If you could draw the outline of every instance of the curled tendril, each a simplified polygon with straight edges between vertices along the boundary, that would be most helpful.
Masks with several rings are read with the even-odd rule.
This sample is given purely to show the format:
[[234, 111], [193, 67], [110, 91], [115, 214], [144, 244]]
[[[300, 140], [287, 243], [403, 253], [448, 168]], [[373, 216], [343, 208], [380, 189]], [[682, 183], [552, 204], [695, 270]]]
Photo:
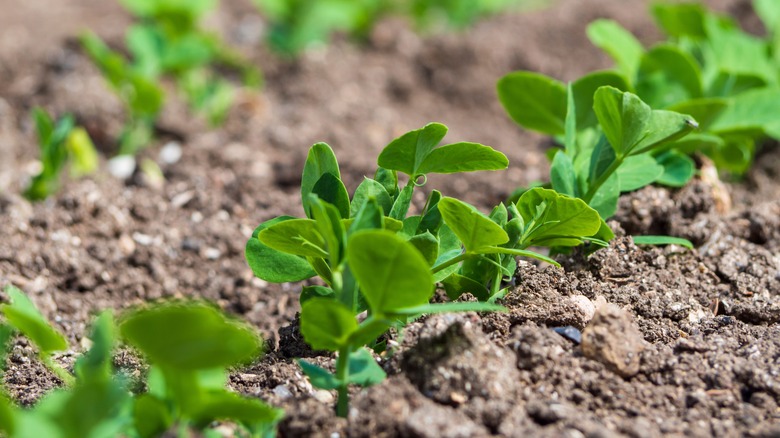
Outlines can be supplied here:
[[419, 187], [424, 186], [427, 182], [427, 175], [423, 174], [419, 174], [414, 177], [414, 182], [415, 186]]

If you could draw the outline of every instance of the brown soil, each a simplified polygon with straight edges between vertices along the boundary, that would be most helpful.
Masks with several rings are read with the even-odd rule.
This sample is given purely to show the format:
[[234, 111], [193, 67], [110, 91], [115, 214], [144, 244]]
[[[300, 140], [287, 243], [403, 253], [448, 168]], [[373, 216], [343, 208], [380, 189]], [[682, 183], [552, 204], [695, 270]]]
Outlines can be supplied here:
[[[567, 80], [610, 63], [584, 36], [585, 23], [600, 17], [615, 18], [646, 42], [658, 38], [640, 0], [629, 5], [623, 0], [561, 0], [548, 10], [492, 18], [463, 34], [420, 38], [401, 22], [383, 22], [363, 48], [342, 41], [293, 62], [278, 60], [255, 44], [263, 24], [247, 2], [225, 1], [210, 23], [266, 70], [267, 88], [261, 95], [246, 92], [222, 129], [210, 131], [174, 100], [162, 117], [163, 139], [144, 154], [155, 159], [163, 143], [179, 140], [185, 152], [180, 162], [163, 165], [166, 181], [160, 186], [137, 175], [123, 183], [104, 173], [66, 185], [58, 196], [33, 206], [18, 195], [32, 173], [37, 153], [28, 110], [38, 104], [56, 113], [73, 112], [105, 152], [111, 150], [122, 120], [122, 107], [72, 40], [82, 28], [93, 28], [118, 47], [128, 16], [113, 2], [83, 0], [0, 2], [0, 146], [0, 285], [19, 285], [69, 338], [73, 348], [60, 359], [67, 364], [80, 350], [90, 316], [103, 307], [121, 309], [142, 301], [174, 296], [203, 296], [251, 322], [268, 338], [272, 351], [259, 362], [232, 375], [233, 388], [286, 409], [287, 416], [279, 428], [282, 436], [602, 436], [780, 436], [780, 361], [780, 149], [770, 147], [744, 182], [722, 185], [707, 176], [678, 191], [650, 187], [625, 197], [614, 225], [621, 237], [588, 259], [576, 254], [563, 260], [563, 270], [521, 262], [515, 287], [504, 302], [509, 312], [490, 315], [445, 315], [421, 319], [394, 338], [399, 347], [380, 361], [391, 376], [381, 386], [355, 391], [349, 419], [334, 418], [334, 393], [313, 390], [291, 358], [305, 355], [327, 367], [333, 359], [310, 352], [294, 326], [299, 284], [273, 285], [254, 279], [243, 258], [243, 245], [256, 224], [280, 214], [300, 215], [298, 185], [305, 152], [314, 141], [328, 141], [340, 157], [349, 188], [374, 169], [376, 153], [396, 135], [436, 120], [451, 126], [450, 140], [471, 140], [491, 145], [509, 155], [511, 167], [507, 172], [432, 179], [428, 185], [487, 209], [504, 198], [517, 186], [545, 178], [544, 139], [519, 129], [505, 116], [494, 95], [495, 80], [514, 69], [532, 69]], [[35, 360], [33, 349], [20, 339], [10, 356], [4, 383], [20, 403], [31, 404], [59, 382]], [[628, 234], [671, 234], [691, 239], [698, 249], [636, 247]], [[735, 14], [754, 31], [761, 31], [745, 0], [716, 0], [710, 5]], [[116, 358], [120, 366], [138, 367], [138, 362], [124, 354]], [[731, 196], [733, 207], [723, 211], [724, 194]], [[564, 337], [552, 329], [569, 327]]]

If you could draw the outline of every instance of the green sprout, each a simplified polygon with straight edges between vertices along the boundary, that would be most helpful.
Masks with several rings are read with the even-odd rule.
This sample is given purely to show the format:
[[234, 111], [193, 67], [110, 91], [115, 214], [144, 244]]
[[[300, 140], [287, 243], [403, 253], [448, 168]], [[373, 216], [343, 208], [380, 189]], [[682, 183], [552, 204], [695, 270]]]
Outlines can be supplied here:
[[75, 120], [71, 115], [67, 115], [56, 122], [42, 108], [33, 108], [33, 114], [40, 151], [41, 171], [32, 180], [24, 194], [28, 199], [36, 201], [45, 199], [59, 190], [62, 172], [69, 162], [72, 177], [79, 177], [94, 172], [98, 165], [97, 153], [87, 132], [83, 128], [75, 126]]

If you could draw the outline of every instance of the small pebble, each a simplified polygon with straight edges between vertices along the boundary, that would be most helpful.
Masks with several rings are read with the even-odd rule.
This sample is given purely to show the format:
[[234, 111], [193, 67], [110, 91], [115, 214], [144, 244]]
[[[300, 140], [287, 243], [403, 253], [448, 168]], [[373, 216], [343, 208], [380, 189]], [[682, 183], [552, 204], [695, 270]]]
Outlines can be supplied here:
[[107, 164], [108, 170], [110, 174], [119, 179], [127, 179], [134, 173], [136, 166], [136, 162], [135, 157], [128, 155], [119, 155], [109, 160]]
[[552, 330], [560, 335], [578, 345], [582, 342], [582, 335], [580, 331], [576, 328], [572, 326], [567, 326], [563, 327], [556, 327]]
[[177, 162], [181, 159], [182, 155], [182, 146], [177, 142], [173, 141], [168, 143], [163, 146], [159, 153], [159, 157], [160, 161], [166, 164], [173, 164]]

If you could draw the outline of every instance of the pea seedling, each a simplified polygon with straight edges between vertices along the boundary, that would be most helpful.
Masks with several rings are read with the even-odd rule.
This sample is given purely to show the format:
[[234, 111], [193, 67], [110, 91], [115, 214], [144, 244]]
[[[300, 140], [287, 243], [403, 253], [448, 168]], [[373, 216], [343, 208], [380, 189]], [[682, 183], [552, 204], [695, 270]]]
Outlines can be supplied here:
[[[711, 157], [718, 168], [739, 175], [750, 167], [757, 148], [766, 138], [780, 139], [780, 125], [773, 115], [780, 112], [780, 95], [778, 39], [780, 34], [780, 4], [772, 0], [754, 0], [754, 8], [769, 33], [763, 38], [743, 32], [732, 18], [713, 13], [700, 4], [690, 3], [675, 4], [658, 2], [650, 9], [659, 27], [669, 39], [646, 49], [633, 35], [613, 20], [597, 20], [588, 27], [588, 35], [592, 42], [612, 57], [616, 64], [616, 74], [621, 76], [626, 86], [623, 90], [634, 92], [653, 108], [667, 109], [692, 115], [700, 122], [701, 131], [674, 143], [671, 150], [680, 153], [704, 152]], [[683, 160], [680, 156], [665, 155], [680, 166]]]
[[[580, 243], [584, 237], [596, 233], [601, 223], [597, 213], [582, 201], [542, 190], [531, 192], [516, 205], [497, 207], [489, 218], [472, 206], [432, 190], [420, 215], [408, 215], [415, 188], [424, 185], [430, 173], [454, 173], [507, 168], [508, 162], [503, 154], [481, 144], [464, 142], [438, 146], [448, 130], [444, 125], [432, 123], [422, 128], [405, 134], [389, 143], [378, 157], [378, 169], [373, 178], [366, 178], [356, 189], [351, 199], [341, 179], [337, 160], [331, 148], [322, 142], [312, 146], [304, 167], [301, 186], [302, 202], [307, 218], [279, 217], [261, 224], [247, 244], [246, 257], [256, 276], [271, 282], [301, 281], [318, 275], [327, 286], [307, 286], [301, 291], [301, 331], [312, 348], [338, 352], [335, 374], [302, 361], [301, 366], [315, 386], [339, 391], [338, 414], [344, 416], [348, 411], [348, 384], [369, 385], [381, 381], [385, 375], [362, 345], [370, 345], [390, 327], [402, 325], [411, 318], [433, 312], [501, 310], [499, 306], [483, 302], [428, 304], [437, 283], [441, 282], [452, 298], [471, 291], [483, 301], [499, 298], [501, 278], [513, 275], [514, 256], [525, 256], [557, 264], [553, 259], [525, 249], [532, 245]], [[398, 173], [407, 175], [408, 183], [401, 189], [399, 185]], [[365, 310], [369, 316], [360, 323], [355, 316]]]
[[129, 29], [126, 35], [127, 47], [133, 59], [130, 63], [121, 54], [111, 50], [94, 34], [88, 33], [82, 36], [82, 44], [114, 90], [120, 95], [128, 111], [129, 119], [120, 139], [120, 154], [134, 154], [147, 145], [153, 136], [155, 122], [164, 102], [164, 94], [159, 82], [164, 75], [172, 77], [184, 98], [193, 109], [204, 114], [211, 125], [218, 125], [223, 121], [234, 100], [235, 88], [217, 73], [216, 67], [231, 69], [242, 75], [245, 85], [255, 87], [262, 83], [262, 74], [227, 46], [215, 35], [206, 32], [198, 25], [204, 15], [216, 6], [214, 0], [203, 0], [187, 2], [176, 0], [151, 1], [139, 0], [121, 0], [122, 4], [141, 21]]
[[[92, 347], [76, 361], [72, 374], [51, 360], [51, 352], [68, 349], [67, 340], [48, 323], [24, 294], [14, 287], [7, 287], [12, 302], [1, 307], [8, 323], [0, 326], [0, 340], [4, 346], [14, 329], [29, 338], [38, 349], [41, 359], [67, 386], [47, 395], [31, 409], [21, 409], [13, 406], [6, 397], [0, 397], [0, 431], [10, 438], [36, 436], [71, 438], [90, 436], [128, 436], [151, 437], [174, 432], [180, 436], [187, 436], [192, 429], [206, 431], [215, 420], [231, 420], [252, 436], [273, 437], [275, 424], [281, 419], [281, 412], [255, 399], [246, 398], [225, 389], [226, 368], [254, 359], [260, 352], [260, 339], [248, 326], [228, 319], [217, 309], [202, 303], [167, 303], [129, 312], [121, 317], [117, 328], [110, 312], [103, 312], [94, 322], [91, 337]], [[148, 392], [135, 396], [128, 390], [128, 378], [113, 369], [113, 353], [119, 334], [149, 360], [151, 366], [147, 382]]]
[[24, 193], [27, 198], [34, 201], [42, 200], [58, 191], [61, 180], [61, 174], [67, 164], [71, 164], [71, 176], [78, 177], [94, 172], [98, 164], [97, 153], [87, 132], [83, 128], [75, 126], [75, 120], [71, 115], [67, 115], [56, 122], [41, 108], [33, 108], [33, 114], [40, 151], [41, 171], [32, 180], [29, 186]]

